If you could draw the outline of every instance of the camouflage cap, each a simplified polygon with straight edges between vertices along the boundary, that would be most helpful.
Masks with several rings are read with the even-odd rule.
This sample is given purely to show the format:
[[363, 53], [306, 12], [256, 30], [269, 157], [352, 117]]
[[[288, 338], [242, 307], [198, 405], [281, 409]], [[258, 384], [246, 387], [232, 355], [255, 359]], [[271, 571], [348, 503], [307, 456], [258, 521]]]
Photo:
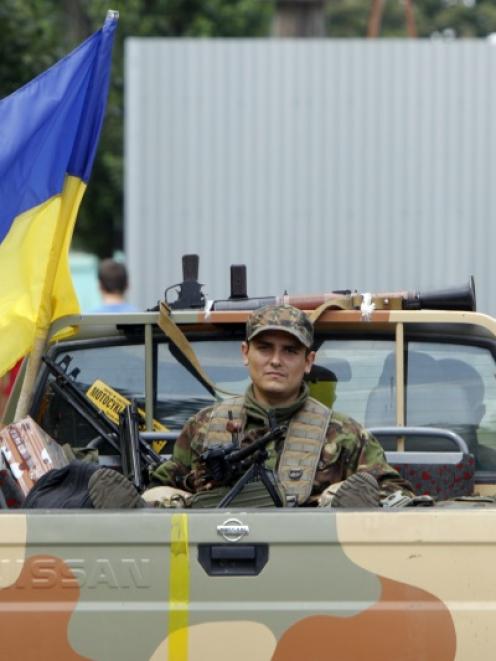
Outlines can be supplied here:
[[307, 315], [302, 311], [290, 305], [268, 305], [253, 312], [248, 319], [246, 325], [246, 339], [249, 341], [262, 332], [273, 330], [286, 332], [294, 336], [306, 347], [310, 349], [313, 343], [313, 326]]

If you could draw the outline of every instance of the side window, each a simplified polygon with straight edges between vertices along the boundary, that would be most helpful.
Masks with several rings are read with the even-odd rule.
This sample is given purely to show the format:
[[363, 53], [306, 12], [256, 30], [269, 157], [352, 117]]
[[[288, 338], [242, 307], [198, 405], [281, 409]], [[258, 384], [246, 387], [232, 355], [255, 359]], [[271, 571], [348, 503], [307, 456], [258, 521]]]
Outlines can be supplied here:
[[408, 346], [408, 357], [406, 369], [407, 381], [407, 397], [406, 416], [408, 425], [423, 425], [444, 426], [458, 433], [466, 440], [470, 450], [476, 458], [476, 469], [481, 470], [496, 470], [496, 408], [495, 404], [496, 390], [496, 368], [494, 359], [489, 350], [479, 347], [451, 344], [410, 342]]
[[[100, 380], [127, 398], [135, 400], [140, 405], [144, 400], [144, 347], [140, 344], [135, 345], [101, 346], [80, 348], [72, 347], [57, 355], [56, 362], [67, 356], [70, 360], [67, 370], [69, 374], [77, 369], [75, 385], [85, 393], [95, 381]], [[67, 443], [75, 447], [83, 447], [98, 435], [95, 431], [61, 395], [57, 393], [48, 385], [44, 393], [38, 415], [38, 423], [54, 438], [62, 443]], [[54, 379], [50, 375], [48, 384]]]
[[[158, 355], [156, 417], [168, 426], [174, 429], [181, 428], [188, 418], [202, 408], [213, 403], [214, 399], [208, 390], [173, 357], [168, 344], [159, 344]], [[194, 341], [192, 345], [201, 365], [211, 380], [228, 395], [243, 394], [249, 382], [247, 372], [241, 361], [239, 340], [220, 341]]]
[[392, 374], [389, 375], [390, 364], [387, 359], [389, 355], [394, 355], [394, 342], [385, 340], [344, 340], [328, 339], [323, 342], [318, 350], [315, 363], [320, 366], [335, 373], [336, 377], [334, 409], [350, 416], [365, 426], [394, 424], [395, 414], [395, 385], [389, 376], [394, 376], [394, 359], [392, 363]]
[[[421, 342], [408, 342], [406, 346], [405, 374], [406, 396], [405, 408], [406, 424], [410, 426], [431, 426], [448, 428], [462, 436], [475, 457], [477, 470], [496, 470], [496, 364], [491, 352], [486, 348], [457, 344]], [[350, 415], [367, 428], [396, 425], [396, 390], [394, 342], [378, 340], [342, 340], [328, 339], [323, 342], [317, 354], [316, 365], [335, 373], [336, 379], [332, 385], [335, 410]]]
[[[86, 348], [80, 348], [67, 352], [71, 359], [68, 371], [70, 372], [76, 368], [80, 371], [77, 376], [77, 384], [85, 391], [97, 380], [101, 380], [128, 398], [142, 400], [144, 396], [144, 348], [142, 344], [132, 345], [106, 346]], [[65, 353], [61, 353], [57, 358], [58, 361]]]
[[[71, 358], [68, 372], [77, 369], [76, 385], [84, 392], [98, 380], [103, 382], [140, 406], [144, 406], [145, 394], [145, 353], [143, 344], [113, 346], [73, 347], [67, 353]], [[172, 354], [166, 341], [157, 344], [157, 389], [154, 407], [154, 418], [173, 429], [180, 429], [188, 418], [202, 408], [211, 404], [215, 400], [210, 393]], [[239, 339], [226, 341], [195, 341], [193, 345], [201, 365], [215, 384], [227, 394], [242, 394], [248, 385], [248, 374], [241, 361]], [[56, 439], [78, 447], [84, 446], [96, 436], [95, 432], [67, 402], [48, 388], [45, 393], [41, 409], [43, 427]], [[58, 361], [66, 354], [62, 353], [57, 357]]]

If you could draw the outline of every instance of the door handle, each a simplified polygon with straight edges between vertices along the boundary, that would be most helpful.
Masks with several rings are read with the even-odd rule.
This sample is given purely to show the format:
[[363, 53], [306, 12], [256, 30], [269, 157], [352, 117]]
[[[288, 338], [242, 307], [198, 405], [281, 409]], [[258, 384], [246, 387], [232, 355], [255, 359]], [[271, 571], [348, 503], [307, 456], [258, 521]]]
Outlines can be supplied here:
[[268, 560], [268, 544], [198, 544], [198, 561], [209, 576], [254, 576], [260, 573]]

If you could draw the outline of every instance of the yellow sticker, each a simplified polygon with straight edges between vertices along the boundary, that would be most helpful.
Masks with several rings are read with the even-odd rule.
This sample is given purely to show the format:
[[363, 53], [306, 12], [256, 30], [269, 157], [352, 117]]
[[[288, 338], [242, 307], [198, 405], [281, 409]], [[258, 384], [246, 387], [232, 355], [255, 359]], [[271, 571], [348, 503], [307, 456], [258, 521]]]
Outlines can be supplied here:
[[[119, 424], [119, 414], [132, 402], [102, 381], [97, 379], [87, 390], [86, 395], [95, 405], [99, 409], [115, 424]], [[151, 422], [153, 431], [168, 431], [167, 427], [155, 419]], [[153, 441], [152, 446], [156, 452], [160, 452], [165, 445], [165, 441]], [[142, 431], [145, 427], [144, 423], [145, 415], [144, 409], [136, 408], [143, 422], [139, 426]]]
[[189, 597], [189, 551], [188, 528], [188, 515], [184, 513], [172, 514], [171, 527], [170, 560], [169, 575], [169, 619], [168, 642], [168, 661], [188, 661], [188, 619]]

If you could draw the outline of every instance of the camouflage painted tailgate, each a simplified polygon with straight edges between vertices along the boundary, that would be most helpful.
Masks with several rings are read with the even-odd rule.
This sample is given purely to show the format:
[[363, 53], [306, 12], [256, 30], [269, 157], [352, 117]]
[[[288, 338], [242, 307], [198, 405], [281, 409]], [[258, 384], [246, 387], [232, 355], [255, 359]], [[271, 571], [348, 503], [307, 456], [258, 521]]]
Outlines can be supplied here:
[[[5, 513], [0, 516], [1, 605], [2, 659], [61, 659], [136, 660], [155, 659], [215, 661], [330, 659], [407, 660], [492, 659], [496, 636], [493, 624], [495, 585], [493, 562], [496, 541], [495, 510], [429, 510], [394, 512], [348, 512], [336, 514], [323, 511], [236, 512], [53, 512]], [[230, 547], [268, 544], [268, 560], [258, 576], [208, 575], [198, 561], [198, 544]], [[236, 543], [223, 540], [216, 528], [234, 517], [250, 531]]]

